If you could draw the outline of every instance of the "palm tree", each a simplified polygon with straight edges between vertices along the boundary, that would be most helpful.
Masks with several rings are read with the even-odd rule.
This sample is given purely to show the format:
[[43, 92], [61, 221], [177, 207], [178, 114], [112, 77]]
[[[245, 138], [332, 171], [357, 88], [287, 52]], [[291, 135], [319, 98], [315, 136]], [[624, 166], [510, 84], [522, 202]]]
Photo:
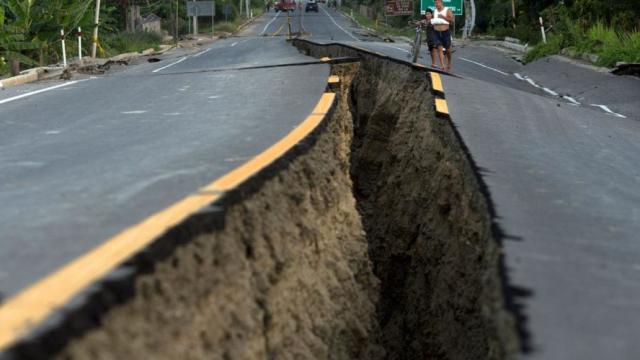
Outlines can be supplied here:
[[36, 65], [35, 57], [39, 59], [39, 63], [43, 66], [49, 54], [58, 57], [55, 52], [51, 51], [52, 45], [58, 42], [60, 29], [64, 29], [68, 32], [80, 25], [88, 27], [91, 23], [89, 8], [93, 0], [0, 0], [0, 9], [2, 13], [0, 25], [2, 32], [0, 36], [0, 50], [5, 54], [4, 58], [30, 66]]
[[[0, 65], [8, 61], [11, 65], [11, 71], [12, 75], [18, 75], [21, 63], [28, 65], [36, 65], [35, 61], [28, 57], [22, 54], [22, 51], [36, 49], [38, 45], [25, 41], [25, 36], [21, 31], [20, 27], [13, 24], [5, 24], [6, 18], [5, 16], [4, 3], [2, 8], [0, 6], [0, 55], [1, 53]], [[15, 7], [9, 10], [17, 10], [22, 11], [26, 9], [19, 7]]]

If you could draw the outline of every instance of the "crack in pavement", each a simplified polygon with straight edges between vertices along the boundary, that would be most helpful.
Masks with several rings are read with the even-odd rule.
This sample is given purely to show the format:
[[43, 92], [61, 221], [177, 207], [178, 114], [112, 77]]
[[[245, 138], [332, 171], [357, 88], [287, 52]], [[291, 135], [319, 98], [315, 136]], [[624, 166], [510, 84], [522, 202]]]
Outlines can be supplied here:
[[[167, 73], [155, 74], [164, 76], [171, 75], [180, 75], [213, 72], [238, 71], [258, 69], [272, 68], [285, 67], [302, 66], [322, 64], [338, 64], [356, 62], [361, 61], [357, 58], [353, 57], [342, 57], [338, 58], [334, 58], [326, 60], [317, 60], [293, 63], [277, 64], [261, 65], [242, 67], [217, 68], [192, 71], [187, 71]], [[146, 74], [142, 76], [150, 76]]]

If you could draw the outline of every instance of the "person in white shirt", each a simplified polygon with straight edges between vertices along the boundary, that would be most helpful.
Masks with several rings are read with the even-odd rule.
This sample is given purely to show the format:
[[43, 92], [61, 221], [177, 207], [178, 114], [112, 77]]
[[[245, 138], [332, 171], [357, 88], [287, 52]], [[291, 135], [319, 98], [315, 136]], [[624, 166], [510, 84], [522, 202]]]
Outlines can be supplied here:
[[450, 23], [454, 21], [452, 11], [448, 8], [443, 6], [442, 0], [435, 0], [435, 9], [433, 18], [431, 21], [434, 27], [435, 33], [435, 44], [438, 50], [438, 54], [440, 62], [443, 66], [443, 70], [450, 71], [452, 63], [451, 52], [451, 40]]

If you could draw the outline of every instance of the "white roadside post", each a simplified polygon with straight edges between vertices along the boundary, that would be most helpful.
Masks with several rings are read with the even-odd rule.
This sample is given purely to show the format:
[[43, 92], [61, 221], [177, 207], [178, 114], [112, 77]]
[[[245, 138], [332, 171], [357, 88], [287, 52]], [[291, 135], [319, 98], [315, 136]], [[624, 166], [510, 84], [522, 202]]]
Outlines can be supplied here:
[[82, 59], [82, 36], [81, 27], [78, 27], [78, 56], [80, 62]]
[[542, 17], [539, 17], [540, 28], [541, 28], [542, 39], [545, 44], [547, 43], [546, 38], [545, 30], [544, 27]]
[[65, 37], [63, 28], [60, 32], [61, 41], [62, 47], [63, 65], [63, 66], [66, 70], [67, 64], [66, 52], [65, 41]]

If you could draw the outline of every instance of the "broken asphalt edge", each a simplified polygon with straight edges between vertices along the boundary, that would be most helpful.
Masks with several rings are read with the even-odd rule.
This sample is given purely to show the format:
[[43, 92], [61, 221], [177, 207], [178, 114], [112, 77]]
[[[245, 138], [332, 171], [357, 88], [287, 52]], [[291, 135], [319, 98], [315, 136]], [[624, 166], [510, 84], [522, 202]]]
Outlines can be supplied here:
[[[63, 67], [52, 65], [48, 66], [34, 68], [23, 71], [25, 73], [19, 75], [3, 79], [0, 79], [0, 90], [42, 80], [50, 80], [59, 77], [64, 71]], [[160, 55], [176, 47], [173, 45], [160, 45], [161, 49], [157, 51], [152, 48], [143, 51], [139, 53], [135, 52], [125, 53], [119, 54], [106, 60], [109, 61], [129, 60], [143, 56]], [[80, 67], [88, 65], [93, 62], [98, 60], [86, 56], [87, 61], [77, 61], [69, 65], [80, 65]]]
[[[47, 67], [40, 67], [26, 70], [24, 74], [19, 75], [3, 79], [0, 79], [0, 90], [42, 80], [50, 80], [59, 77], [63, 72], [63, 67], [49, 66]], [[160, 45], [161, 49], [157, 51], [153, 48], [147, 49], [141, 52], [132, 52], [119, 54], [107, 59], [107, 61], [111, 61], [130, 60], [144, 56], [161, 55], [177, 47], [174, 45]], [[240, 31], [255, 21], [255, 20], [261, 16], [255, 16], [240, 25], [235, 33]], [[212, 42], [218, 40], [220, 37], [213, 36]], [[88, 57], [87, 59], [93, 59]]]

